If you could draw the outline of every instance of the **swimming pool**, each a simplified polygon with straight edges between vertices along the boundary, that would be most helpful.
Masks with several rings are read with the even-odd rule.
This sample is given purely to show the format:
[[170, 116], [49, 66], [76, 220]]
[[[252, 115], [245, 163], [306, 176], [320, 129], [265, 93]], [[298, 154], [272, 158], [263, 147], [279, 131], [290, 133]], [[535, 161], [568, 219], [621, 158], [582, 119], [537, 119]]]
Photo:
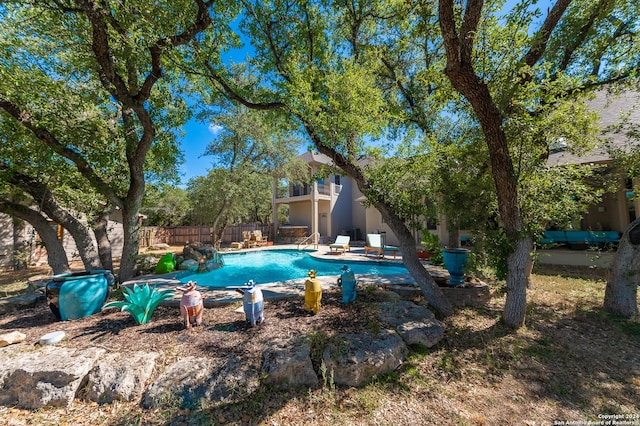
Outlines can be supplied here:
[[340, 275], [342, 266], [347, 264], [355, 274], [405, 274], [409, 272], [403, 266], [391, 265], [379, 262], [355, 262], [327, 260], [321, 260], [310, 256], [308, 252], [295, 250], [265, 250], [252, 252], [228, 254], [223, 255], [224, 264], [222, 268], [207, 273], [193, 274], [180, 277], [180, 281], [185, 283], [191, 280], [197, 281], [199, 286], [213, 287], [242, 286], [251, 279], [257, 284], [283, 281], [302, 278], [306, 278], [309, 270], [316, 270], [318, 276]]

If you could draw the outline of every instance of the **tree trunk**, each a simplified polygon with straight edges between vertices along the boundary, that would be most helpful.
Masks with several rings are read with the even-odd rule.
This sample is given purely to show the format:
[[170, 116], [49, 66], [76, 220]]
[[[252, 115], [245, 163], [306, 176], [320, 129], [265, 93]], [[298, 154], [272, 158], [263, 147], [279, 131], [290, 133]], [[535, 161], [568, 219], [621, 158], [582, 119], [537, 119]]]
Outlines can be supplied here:
[[640, 280], [640, 218], [632, 222], [621, 238], [617, 252], [611, 268], [605, 291], [603, 309], [609, 312], [626, 317], [638, 316], [637, 291]]
[[[69, 215], [63, 218], [65, 219], [62, 221], [58, 221], [55, 217], [49, 216], [53, 219], [57, 221], [70, 233], [76, 244], [76, 247], [86, 270], [97, 269], [102, 269], [102, 264], [98, 255], [98, 251], [88, 228], [78, 220]], [[50, 214], [45, 211], [48, 215]]]
[[[532, 274], [534, 266], [534, 260], [535, 254], [534, 252], [529, 258], [528, 264], [527, 264], [525, 273], [526, 273], [527, 280], [526, 278], [527, 285], [528, 286], [526, 286], [528, 290], [533, 290], [534, 286], [532, 278]], [[533, 249], [534, 251], [535, 252], [535, 246]]]
[[[380, 212], [385, 222], [394, 233], [399, 240], [399, 245], [402, 253], [403, 263], [420, 288], [424, 296], [431, 306], [441, 314], [447, 316], [454, 312], [451, 304], [419, 260], [416, 250], [416, 245], [413, 235], [404, 222], [386, 202], [376, 199], [371, 202]], [[333, 158], [336, 165], [342, 169], [346, 174], [355, 180], [361, 192], [366, 196], [369, 191], [370, 184], [358, 166], [350, 161], [334, 149], [323, 144], [318, 135], [314, 132], [312, 127], [306, 124], [307, 131], [319, 152]]]
[[460, 239], [458, 226], [457, 225], [452, 227], [448, 231], [449, 236], [448, 237], [448, 243], [447, 247], [452, 248], [458, 248], [459, 246]]
[[[11, 171], [9, 182], [17, 186], [30, 194], [39, 205], [42, 211], [46, 213], [50, 218], [60, 224], [70, 233], [76, 244], [77, 249], [83, 262], [85, 269], [101, 269], [101, 264], [95, 244], [88, 227], [81, 222], [64, 208], [60, 206], [50, 190], [45, 184], [23, 173], [12, 170]], [[0, 167], [5, 170], [11, 169], [3, 163]]]
[[402, 253], [403, 263], [420, 288], [424, 296], [431, 306], [443, 315], [449, 315], [453, 313], [452, 305], [440, 289], [435, 281], [422, 264], [417, 255], [415, 239], [405, 224], [393, 211], [389, 206], [382, 202], [376, 202], [374, 205], [381, 213], [384, 219], [387, 224], [398, 238], [400, 248]]
[[95, 219], [94, 224], [93, 231], [96, 238], [98, 253], [101, 263], [103, 268], [108, 270], [113, 271], [113, 260], [111, 243], [108, 236], [108, 232], [107, 228], [108, 224], [109, 214], [107, 213]]
[[13, 237], [13, 248], [12, 252], [13, 264], [13, 270], [18, 271], [27, 269], [27, 258], [28, 244], [24, 237], [25, 223], [24, 221], [14, 217], [12, 229]]
[[123, 240], [123, 249], [118, 277], [121, 284], [134, 277], [136, 273], [136, 260], [139, 250], [139, 242], [138, 237], [140, 226], [138, 222], [138, 207], [132, 209], [126, 207], [123, 210], [123, 231], [124, 235]]
[[530, 260], [530, 254], [532, 247], [532, 243], [530, 238], [525, 238], [517, 241], [516, 248], [508, 257], [507, 286], [507, 293], [503, 315], [503, 319], [506, 324], [512, 327], [521, 327], [524, 323], [526, 308], [526, 298], [528, 267]]
[[58, 238], [56, 230], [52, 228], [45, 217], [23, 205], [12, 203], [2, 202], [0, 206], [1, 211], [30, 223], [37, 231], [47, 251], [47, 257], [48, 263], [55, 275], [69, 272], [68, 258], [62, 244]]

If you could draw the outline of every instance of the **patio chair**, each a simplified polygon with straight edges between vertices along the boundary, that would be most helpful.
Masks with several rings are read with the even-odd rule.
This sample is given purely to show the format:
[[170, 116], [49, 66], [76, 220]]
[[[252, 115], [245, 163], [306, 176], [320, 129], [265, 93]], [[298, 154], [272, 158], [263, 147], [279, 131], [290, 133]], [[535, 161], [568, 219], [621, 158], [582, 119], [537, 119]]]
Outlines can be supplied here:
[[367, 234], [367, 244], [365, 247], [365, 255], [368, 255], [369, 251], [373, 252], [378, 253], [378, 256], [384, 258], [384, 251], [392, 251], [394, 260], [398, 251], [400, 251], [399, 247], [385, 245], [383, 246], [381, 234]]
[[261, 230], [254, 230], [252, 234], [257, 245], [262, 246], [263, 246], [267, 245], [267, 241], [268, 237], [262, 235], [262, 234]]
[[257, 246], [256, 240], [255, 242], [255, 237], [252, 237], [252, 232], [250, 231], [243, 231], [243, 242], [244, 248], [248, 248], [255, 247]]
[[344, 253], [346, 249], [350, 251], [350, 236], [342, 235], [338, 235], [334, 243], [329, 245], [331, 251], [333, 252], [334, 250], [337, 252], [341, 249], [343, 254]]

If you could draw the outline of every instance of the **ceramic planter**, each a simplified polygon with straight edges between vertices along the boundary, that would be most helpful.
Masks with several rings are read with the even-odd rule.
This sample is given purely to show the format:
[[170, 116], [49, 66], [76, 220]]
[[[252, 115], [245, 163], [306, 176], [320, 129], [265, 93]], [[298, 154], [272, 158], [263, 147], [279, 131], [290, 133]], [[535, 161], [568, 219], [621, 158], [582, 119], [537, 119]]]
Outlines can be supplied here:
[[443, 249], [443, 257], [446, 269], [447, 269], [450, 275], [449, 286], [455, 286], [460, 285], [464, 283], [464, 269], [469, 256], [470, 251], [467, 249], [459, 248]]
[[115, 280], [113, 274], [106, 270], [92, 270], [86, 271], [62, 274], [52, 277], [46, 284], [45, 290], [48, 303], [56, 319], [63, 321], [85, 317], [99, 312], [107, 299]]

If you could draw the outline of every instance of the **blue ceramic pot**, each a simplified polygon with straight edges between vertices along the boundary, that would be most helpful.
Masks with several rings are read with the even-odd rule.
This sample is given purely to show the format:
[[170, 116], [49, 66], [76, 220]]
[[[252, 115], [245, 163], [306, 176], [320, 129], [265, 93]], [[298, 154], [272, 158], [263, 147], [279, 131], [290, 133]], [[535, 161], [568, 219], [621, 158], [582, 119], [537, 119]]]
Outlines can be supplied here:
[[51, 278], [45, 285], [47, 301], [56, 319], [63, 321], [85, 317], [99, 312], [107, 299], [115, 280], [113, 274], [107, 270], [92, 270], [88, 271], [78, 272], [57, 275]]
[[452, 248], [442, 250], [445, 266], [450, 275], [449, 286], [455, 286], [460, 285], [464, 283], [464, 268], [468, 259], [470, 251], [468, 249], [458, 248]]

